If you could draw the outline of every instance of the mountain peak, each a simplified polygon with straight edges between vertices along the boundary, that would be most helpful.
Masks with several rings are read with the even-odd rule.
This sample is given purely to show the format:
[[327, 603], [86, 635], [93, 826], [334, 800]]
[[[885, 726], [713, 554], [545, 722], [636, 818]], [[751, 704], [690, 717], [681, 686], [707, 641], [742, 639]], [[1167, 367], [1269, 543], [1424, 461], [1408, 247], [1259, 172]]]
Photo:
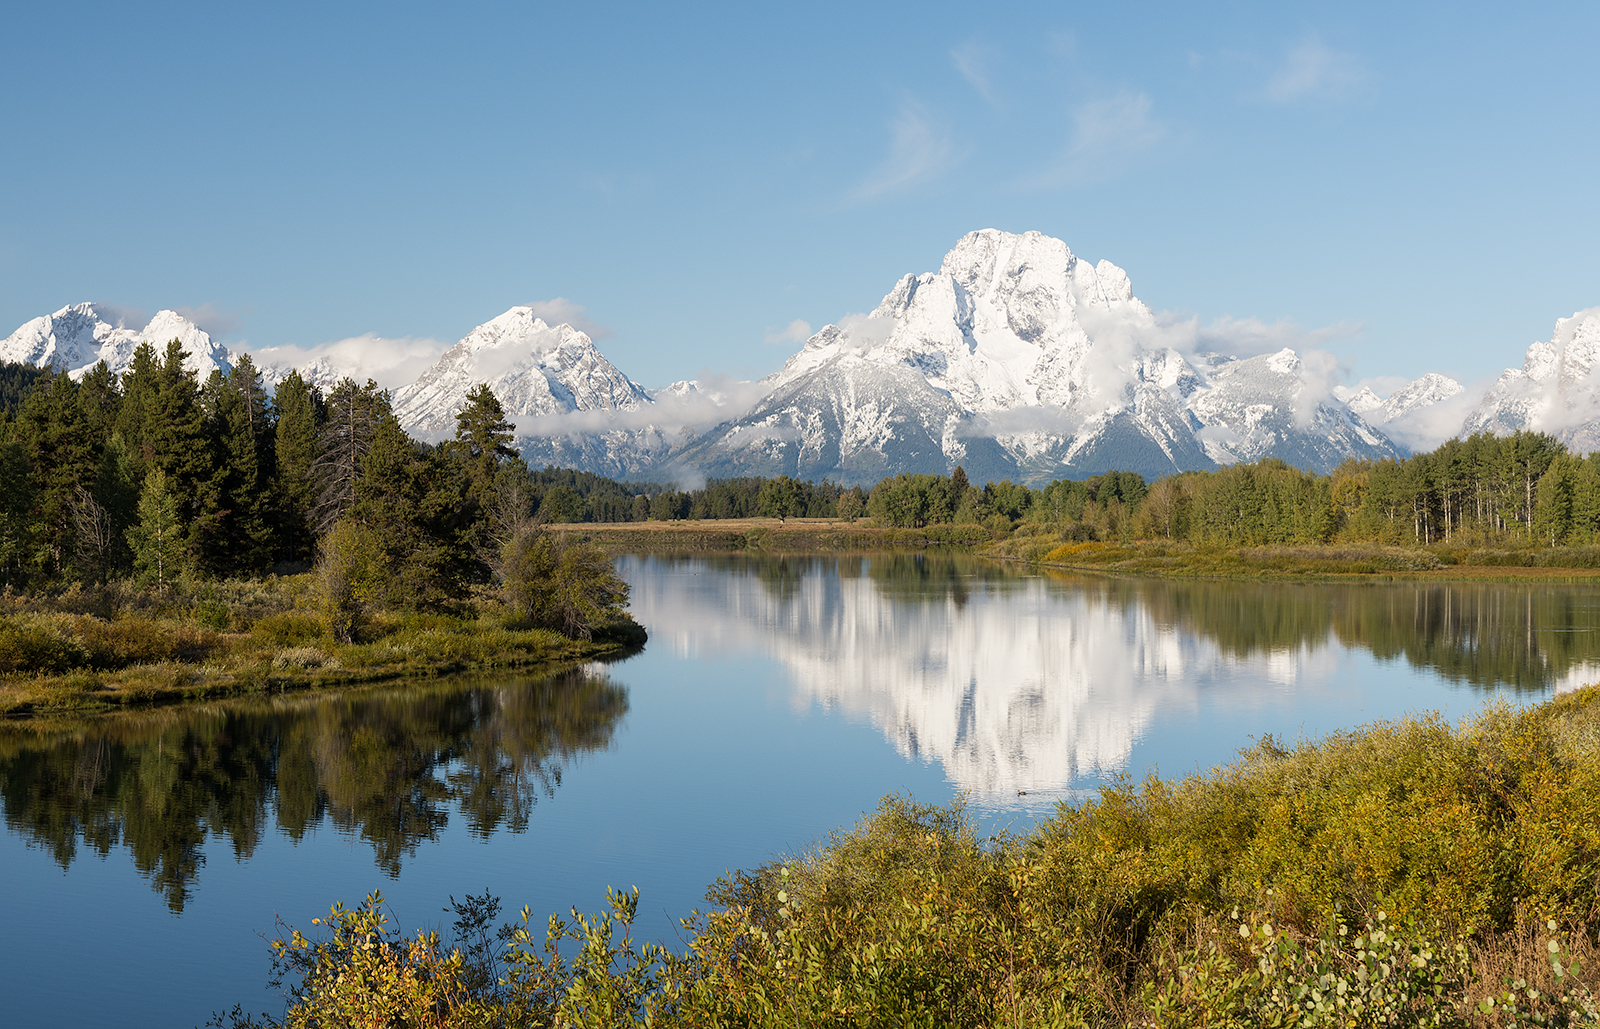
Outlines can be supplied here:
[[70, 304], [50, 315], [30, 320], [0, 343], [0, 360], [49, 366], [79, 379], [103, 359], [115, 376], [126, 371], [139, 344], [150, 343], [160, 354], [170, 340], [178, 339], [184, 352], [186, 365], [204, 380], [213, 370], [230, 371], [235, 356], [186, 317], [170, 309], [160, 311], [140, 330], [124, 327], [122, 319], [104, 305], [92, 303]]

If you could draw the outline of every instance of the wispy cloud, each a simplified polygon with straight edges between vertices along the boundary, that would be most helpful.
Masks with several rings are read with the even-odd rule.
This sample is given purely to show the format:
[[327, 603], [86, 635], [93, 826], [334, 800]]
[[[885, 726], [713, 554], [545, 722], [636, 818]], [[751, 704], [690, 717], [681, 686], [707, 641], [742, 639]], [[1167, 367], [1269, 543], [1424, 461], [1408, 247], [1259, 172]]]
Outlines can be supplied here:
[[931, 179], [952, 163], [954, 148], [947, 130], [939, 124], [918, 103], [906, 102], [890, 122], [890, 143], [888, 156], [868, 177], [850, 192], [851, 200], [868, 201], [897, 193]]
[[803, 320], [795, 319], [783, 329], [777, 332], [767, 332], [763, 338], [765, 343], [772, 345], [783, 344], [804, 343], [813, 333], [811, 326]]
[[1193, 327], [1191, 351], [1223, 353], [1243, 357], [1278, 351], [1286, 347], [1298, 350], [1321, 346], [1331, 341], [1356, 336], [1364, 329], [1360, 324], [1343, 322], [1328, 326], [1308, 329], [1288, 319], [1271, 322], [1265, 322], [1255, 318], [1237, 318], [1222, 315], [1203, 327], [1196, 318], [1187, 319], [1182, 323]]
[[1354, 97], [1370, 85], [1371, 76], [1357, 55], [1330, 49], [1312, 34], [1288, 50], [1280, 67], [1265, 86], [1264, 97], [1273, 104], [1286, 105], [1308, 100], [1343, 101]]
[[1122, 91], [1110, 96], [1087, 101], [1073, 111], [1074, 128], [1068, 146], [1053, 167], [1026, 183], [1038, 189], [1089, 184], [1117, 176], [1148, 155], [1170, 137], [1169, 129], [1151, 115], [1152, 102], [1146, 94]]
[[979, 94], [989, 105], [998, 107], [997, 97], [988, 70], [997, 55], [994, 49], [981, 44], [969, 43], [952, 50], [950, 56], [957, 71]]
[[531, 302], [528, 306], [532, 309], [535, 316], [554, 326], [563, 323], [569, 324], [588, 335], [592, 339], [602, 339], [612, 335], [612, 329], [588, 317], [585, 307], [559, 296], [549, 300]]
[[368, 333], [310, 347], [286, 346], [252, 349], [257, 366], [280, 370], [285, 373], [292, 369], [310, 370], [318, 381], [334, 380], [346, 376], [361, 382], [372, 378], [381, 388], [392, 389], [411, 383], [438, 359], [449, 344], [427, 338], [389, 338]]

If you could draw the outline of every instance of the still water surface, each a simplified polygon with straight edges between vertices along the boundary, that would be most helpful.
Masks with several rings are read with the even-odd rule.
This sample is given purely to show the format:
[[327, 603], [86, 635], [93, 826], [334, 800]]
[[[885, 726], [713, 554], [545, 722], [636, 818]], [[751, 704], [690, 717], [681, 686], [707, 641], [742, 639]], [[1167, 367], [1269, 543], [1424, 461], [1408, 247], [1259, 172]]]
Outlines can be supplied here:
[[600, 906], [606, 885], [640, 886], [642, 933], [665, 939], [718, 875], [806, 847], [895, 791], [938, 802], [964, 791], [985, 826], [1021, 828], [1116, 772], [1180, 774], [1226, 761], [1252, 737], [1317, 735], [1416, 710], [1461, 717], [1499, 696], [1519, 703], [1600, 678], [1600, 591], [1590, 586], [1449, 584], [1299, 585], [1158, 582], [1030, 575], [979, 560], [933, 554], [813, 558], [623, 558], [635, 613], [651, 632], [650, 646], [629, 660], [554, 676], [423, 682], [357, 693], [250, 700], [99, 719], [57, 731], [0, 726], [0, 1025], [192, 1026], [237, 1001], [279, 1014], [281, 1007], [262, 987], [275, 915], [304, 927], [329, 904], [381, 888], [405, 927], [437, 926], [449, 896], [486, 889], [537, 912]]

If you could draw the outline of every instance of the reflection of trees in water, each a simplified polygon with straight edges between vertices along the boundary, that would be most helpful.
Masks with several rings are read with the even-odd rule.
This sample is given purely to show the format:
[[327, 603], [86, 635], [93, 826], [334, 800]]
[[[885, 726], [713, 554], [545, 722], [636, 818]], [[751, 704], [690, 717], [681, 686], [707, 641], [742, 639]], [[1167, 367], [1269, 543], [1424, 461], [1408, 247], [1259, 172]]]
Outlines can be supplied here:
[[[1600, 593], [1592, 587], [1555, 584], [1459, 583], [1278, 583], [1107, 578], [1048, 572], [1055, 585], [1123, 607], [1138, 606], [1157, 624], [1214, 641], [1225, 653], [1239, 658], [1322, 646], [1335, 637], [1346, 646], [1363, 648], [1384, 659], [1403, 658], [1414, 667], [1431, 669], [1451, 680], [1484, 689], [1506, 686], [1521, 690], [1540, 690], [1600, 660]], [[1029, 580], [1012, 567], [969, 555], [928, 551], [811, 557], [748, 554], [651, 558], [668, 566], [693, 565], [756, 578], [780, 603], [794, 599], [805, 576], [835, 572], [844, 580], [867, 578], [883, 599], [916, 604], [954, 602], [959, 609], [973, 594], [1000, 595], [1024, 588]]]
[[1403, 658], [1414, 667], [1431, 669], [1451, 680], [1484, 689], [1502, 686], [1537, 691], [1588, 664], [1600, 662], [1600, 594], [1586, 587], [1475, 583], [1295, 584], [1064, 578], [1072, 589], [1099, 593], [1112, 603], [1140, 605], [1157, 623], [1209, 638], [1235, 657], [1323, 645], [1333, 636], [1346, 646], [1363, 648], [1383, 659]]
[[65, 869], [83, 846], [103, 857], [120, 844], [173, 910], [182, 910], [198, 875], [207, 835], [226, 837], [238, 858], [251, 855], [271, 821], [296, 840], [325, 820], [370, 842], [379, 866], [394, 875], [422, 840], [434, 838], [454, 809], [476, 835], [525, 830], [536, 800], [559, 786], [563, 760], [606, 745], [627, 706], [626, 692], [604, 678], [574, 672], [537, 682], [493, 686], [437, 684], [394, 691], [238, 703], [107, 719], [69, 733], [0, 732], [0, 801], [8, 828], [47, 850]]
[[869, 578], [886, 599], [928, 603], [950, 600], [963, 607], [974, 590], [993, 592], [1017, 588], [1024, 582], [1013, 568], [971, 555], [936, 551], [886, 551], [833, 556], [771, 555], [757, 553], [653, 556], [646, 560], [669, 568], [696, 567], [755, 577], [775, 600], [785, 602], [794, 599], [805, 576], [836, 572], [842, 580]]

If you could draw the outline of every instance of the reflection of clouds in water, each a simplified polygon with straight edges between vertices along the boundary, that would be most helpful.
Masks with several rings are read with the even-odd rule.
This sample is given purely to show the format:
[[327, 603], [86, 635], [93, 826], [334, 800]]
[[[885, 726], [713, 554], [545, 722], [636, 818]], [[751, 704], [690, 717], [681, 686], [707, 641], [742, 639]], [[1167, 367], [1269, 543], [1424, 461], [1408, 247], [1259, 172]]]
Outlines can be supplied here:
[[783, 579], [780, 589], [752, 574], [718, 574], [694, 561], [659, 565], [650, 575], [628, 575], [634, 585], [631, 606], [657, 644], [682, 657], [752, 651], [776, 656], [789, 669], [799, 703], [813, 702], [870, 719], [907, 759], [941, 762], [947, 776], [981, 802], [1015, 798], [1018, 790], [1058, 797], [1083, 775], [1122, 767], [1154, 716], [1196, 714], [1204, 704], [1251, 707], [1283, 700], [1290, 691], [1331, 678], [1338, 658], [1324, 640], [1267, 648], [1242, 657], [1175, 622], [1158, 620], [1148, 605], [1099, 583], [1059, 584], [1042, 579], [1013, 579], [956, 590], [909, 591], [868, 576], [837, 575], [832, 562], [805, 562], [808, 573]]

